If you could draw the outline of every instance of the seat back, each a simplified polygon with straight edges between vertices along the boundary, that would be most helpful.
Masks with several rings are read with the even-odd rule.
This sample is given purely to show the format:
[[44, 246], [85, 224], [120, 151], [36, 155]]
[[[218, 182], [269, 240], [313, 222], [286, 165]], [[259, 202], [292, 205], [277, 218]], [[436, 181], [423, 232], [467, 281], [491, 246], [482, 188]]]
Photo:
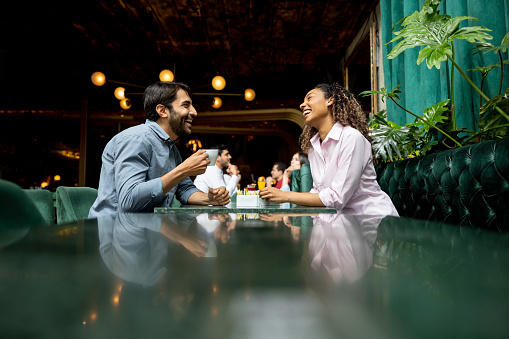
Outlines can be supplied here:
[[12, 229], [27, 228], [46, 224], [46, 221], [39, 211], [37, 207], [20, 186], [8, 181], [0, 179], [0, 229]]
[[53, 193], [47, 190], [34, 190], [24, 189], [24, 191], [32, 201], [35, 205], [45, 220], [45, 223], [49, 225], [55, 224], [55, 208], [53, 200]]
[[291, 190], [297, 192], [309, 192], [313, 186], [313, 179], [311, 174], [310, 165], [308, 164], [303, 164], [300, 170], [296, 170], [292, 171], [291, 176]]
[[57, 223], [59, 224], [71, 222], [88, 218], [89, 211], [98, 195], [97, 189], [86, 187], [71, 187], [59, 186], [56, 191], [57, 219]]
[[509, 230], [509, 161], [509, 137], [497, 140], [493, 140], [429, 155], [424, 157], [407, 159], [390, 163], [378, 170], [378, 179], [381, 189], [387, 193], [401, 216], [437, 221], [502, 231]]

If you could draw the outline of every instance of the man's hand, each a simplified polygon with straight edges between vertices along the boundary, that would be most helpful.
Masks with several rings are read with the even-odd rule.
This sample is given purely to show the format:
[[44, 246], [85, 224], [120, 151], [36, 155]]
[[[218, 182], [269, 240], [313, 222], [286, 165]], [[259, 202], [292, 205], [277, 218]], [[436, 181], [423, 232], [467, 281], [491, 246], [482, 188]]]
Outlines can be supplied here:
[[260, 190], [259, 194], [261, 198], [269, 202], [279, 204], [279, 203], [283, 203], [288, 201], [286, 195], [288, 192], [279, 190], [279, 189], [272, 187], [267, 187]]
[[205, 173], [208, 164], [210, 164], [210, 161], [204, 149], [200, 149], [192, 155], [179, 165], [179, 167], [182, 166], [187, 177], [188, 176], [194, 176], [199, 175]]
[[229, 203], [230, 201], [230, 197], [228, 192], [224, 186], [215, 189], [211, 188], [210, 187], [208, 194], [209, 204], [214, 205], [225, 205]]

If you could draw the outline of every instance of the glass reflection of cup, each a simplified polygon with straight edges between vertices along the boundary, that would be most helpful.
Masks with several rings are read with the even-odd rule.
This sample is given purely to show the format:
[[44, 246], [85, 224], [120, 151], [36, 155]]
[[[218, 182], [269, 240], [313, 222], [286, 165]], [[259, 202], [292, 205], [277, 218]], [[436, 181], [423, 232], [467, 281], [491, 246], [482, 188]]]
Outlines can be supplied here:
[[258, 189], [260, 190], [264, 188], [265, 188], [266, 184], [267, 183], [263, 180], [264, 181], [258, 181], [257, 186], [258, 184]]

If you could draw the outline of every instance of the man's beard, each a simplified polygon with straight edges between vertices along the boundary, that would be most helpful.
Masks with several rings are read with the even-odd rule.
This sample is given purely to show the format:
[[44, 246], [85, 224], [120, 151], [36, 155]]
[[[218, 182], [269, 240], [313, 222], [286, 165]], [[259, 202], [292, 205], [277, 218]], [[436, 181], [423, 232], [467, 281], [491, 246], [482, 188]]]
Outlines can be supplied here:
[[186, 134], [188, 135], [191, 134], [191, 130], [187, 128], [186, 129], [185, 120], [189, 117], [180, 117], [173, 109], [173, 107], [169, 106], [170, 115], [169, 120], [170, 127], [173, 132], [179, 137]]

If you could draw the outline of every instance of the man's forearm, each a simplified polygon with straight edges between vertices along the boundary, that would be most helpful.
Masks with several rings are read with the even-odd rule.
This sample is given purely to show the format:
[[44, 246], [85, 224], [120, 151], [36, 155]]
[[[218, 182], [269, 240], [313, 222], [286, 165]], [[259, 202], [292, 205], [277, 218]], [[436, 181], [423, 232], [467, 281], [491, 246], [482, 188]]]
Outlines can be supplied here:
[[190, 195], [187, 202], [188, 204], [201, 205], [209, 205], [210, 203], [209, 198], [207, 193], [204, 193], [200, 191], [197, 191]]
[[186, 175], [181, 169], [178, 165], [177, 167], [172, 170], [161, 177], [162, 182], [163, 186], [163, 195], [167, 193], [174, 187], [178, 185], [186, 176]]

